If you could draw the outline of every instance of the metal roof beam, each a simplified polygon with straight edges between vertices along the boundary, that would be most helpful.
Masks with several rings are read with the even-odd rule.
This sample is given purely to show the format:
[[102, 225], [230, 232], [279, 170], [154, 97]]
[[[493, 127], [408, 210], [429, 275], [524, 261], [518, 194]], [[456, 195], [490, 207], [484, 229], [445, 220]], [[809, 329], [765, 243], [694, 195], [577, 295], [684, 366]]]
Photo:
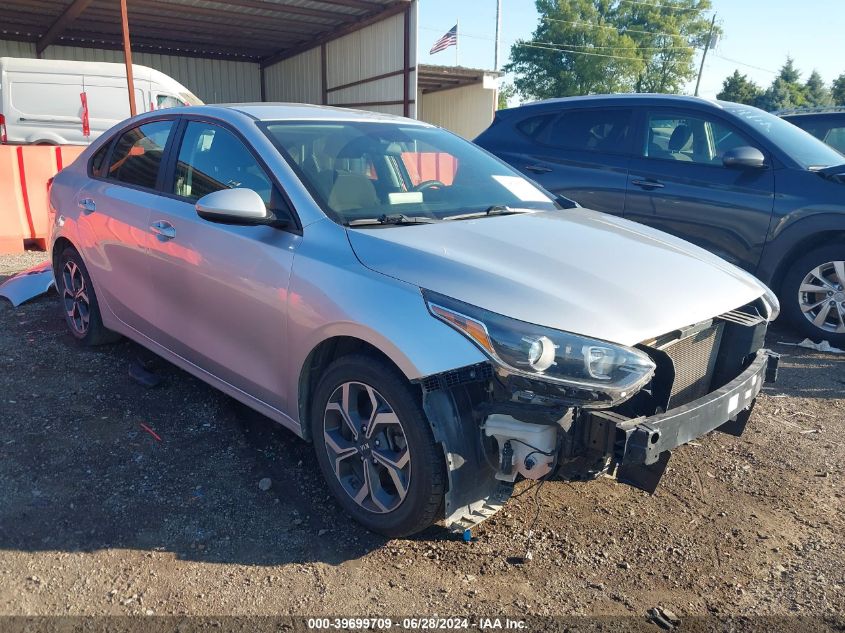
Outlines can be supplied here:
[[93, 0], [74, 0], [52, 24], [36, 44], [36, 52], [40, 56], [47, 47], [54, 42], [79, 15], [91, 4]]

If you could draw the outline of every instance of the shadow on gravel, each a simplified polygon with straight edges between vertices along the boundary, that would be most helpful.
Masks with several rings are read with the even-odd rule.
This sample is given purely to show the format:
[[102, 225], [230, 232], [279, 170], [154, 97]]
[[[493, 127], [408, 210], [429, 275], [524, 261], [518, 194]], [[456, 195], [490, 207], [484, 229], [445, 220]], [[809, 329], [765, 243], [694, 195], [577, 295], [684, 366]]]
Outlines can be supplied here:
[[[162, 360], [154, 361], [162, 383], [154, 389], [144, 388], [127, 377], [130, 360], [150, 355], [128, 340], [106, 348], [82, 349], [66, 332], [53, 296], [41, 298], [14, 311], [8, 304], [0, 306], [0, 480], [0, 550], [83, 552], [108, 548], [171, 552], [181, 559], [250, 565], [320, 562], [335, 565], [382, 547], [387, 541], [352, 522], [333, 501], [317, 469], [311, 445]], [[443, 528], [431, 528], [424, 539], [452, 538]], [[258, 483], [266, 477], [272, 482], [269, 490], [261, 490]]]

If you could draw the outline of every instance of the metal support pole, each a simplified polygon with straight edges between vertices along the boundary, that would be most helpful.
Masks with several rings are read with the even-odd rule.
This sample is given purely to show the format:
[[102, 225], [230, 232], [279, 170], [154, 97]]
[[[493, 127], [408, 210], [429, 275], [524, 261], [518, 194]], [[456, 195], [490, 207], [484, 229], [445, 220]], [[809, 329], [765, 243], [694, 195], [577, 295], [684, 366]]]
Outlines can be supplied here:
[[123, 45], [129, 101], [130, 116], [135, 116], [137, 113], [134, 89], [134, 82], [132, 68], [132, 58], [128, 23], [127, 0], [120, 0], [122, 27]]
[[501, 0], [497, 0], [496, 17], [495, 37], [494, 56], [494, 71], [499, 71], [499, 66], [500, 40], [501, 22], [502, 2]]
[[708, 51], [712, 41], [716, 15], [714, 12], [711, 22], [710, 30], [708, 36], [707, 42], [704, 49], [697, 79], [695, 91], [695, 96], [699, 96], [699, 89], [704, 65]]

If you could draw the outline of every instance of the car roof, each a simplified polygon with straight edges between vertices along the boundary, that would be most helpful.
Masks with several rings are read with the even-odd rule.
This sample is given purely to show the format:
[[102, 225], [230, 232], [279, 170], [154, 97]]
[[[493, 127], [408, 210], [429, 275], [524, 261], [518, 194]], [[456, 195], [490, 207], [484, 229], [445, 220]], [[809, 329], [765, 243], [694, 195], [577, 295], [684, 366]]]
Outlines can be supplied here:
[[549, 99], [528, 103], [513, 109], [530, 108], [536, 107], [541, 108], [553, 105], [568, 105], [572, 104], [597, 105], [693, 105], [721, 109], [730, 102], [721, 101], [699, 97], [682, 95], [672, 95], [652, 93], [638, 93], [636, 94], [606, 94], [566, 97]]
[[175, 112], [181, 111], [194, 114], [201, 113], [223, 115], [227, 113], [240, 113], [246, 115], [255, 120], [264, 121], [297, 120], [332, 121], [390, 122], [432, 127], [430, 125], [416, 120], [384, 113], [312, 104], [258, 102], [250, 103], [219, 104], [169, 109]]

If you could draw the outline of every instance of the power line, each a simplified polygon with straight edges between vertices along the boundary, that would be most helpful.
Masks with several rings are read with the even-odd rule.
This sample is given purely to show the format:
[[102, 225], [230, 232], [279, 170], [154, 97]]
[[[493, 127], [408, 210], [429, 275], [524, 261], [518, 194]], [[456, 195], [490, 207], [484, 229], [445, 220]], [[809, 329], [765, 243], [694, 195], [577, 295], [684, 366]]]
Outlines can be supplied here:
[[714, 52], [713, 55], [721, 59], [746, 67], [758, 70], [769, 73], [775, 75], [779, 74], [779, 71], [769, 69], [753, 65], [718, 54]]
[[615, 30], [617, 33], [624, 34], [631, 33], [644, 34], [657, 36], [676, 37], [686, 39], [686, 37], [680, 34], [666, 33], [632, 29], [624, 26], [620, 27], [609, 25], [596, 24], [589, 22], [575, 22], [546, 17], [540, 18], [546, 21], [567, 24], [577, 26], [582, 26], [590, 28]]
[[621, 59], [633, 61], [638, 61], [642, 58], [636, 57], [612, 55], [582, 51], [568, 50], [524, 42], [517, 42], [516, 45], [531, 48], [546, 50], [561, 53], [565, 53], [615, 59]]
[[640, 5], [655, 8], [665, 9], [678, 11], [697, 12], [703, 12], [709, 10], [698, 7], [682, 7], [669, 4], [662, 4], [647, 2], [636, 0], [618, 0], [621, 2], [629, 4]]

